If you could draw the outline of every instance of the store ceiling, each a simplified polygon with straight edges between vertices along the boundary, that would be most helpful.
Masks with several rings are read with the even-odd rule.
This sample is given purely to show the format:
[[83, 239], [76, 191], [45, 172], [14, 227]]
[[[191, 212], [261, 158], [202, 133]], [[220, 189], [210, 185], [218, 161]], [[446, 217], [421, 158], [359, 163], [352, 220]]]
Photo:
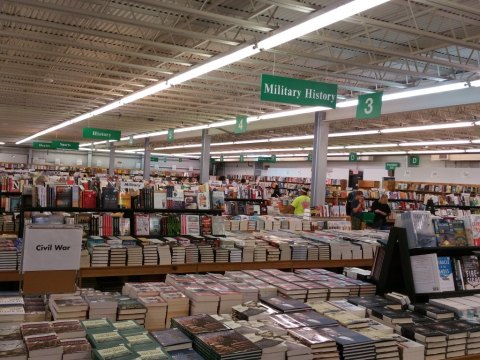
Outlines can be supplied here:
[[[244, 43], [253, 43], [273, 30], [299, 20], [302, 16], [332, 4], [335, 0], [296, 1], [292, 0], [223, 1], [91, 0], [1, 0], [0, 8], [0, 141], [12, 143], [160, 81]], [[232, 118], [240, 114], [256, 115], [293, 108], [289, 105], [259, 101], [260, 75], [266, 73], [339, 84], [339, 95], [348, 98], [374, 90], [392, 91], [454, 80], [477, 80], [480, 60], [480, 12], [477, 0], [393, 0], [387, 3], [324, 29], [167, 90], [83, 122], [46, 135], [38, 140], [58, 139], [81, 141], [81, 128], [87, 126], [122, 130], [122, 136], [209, 123]], [[349, 118], [331, 124], [331, 132], [434, 123], [480, 118], [480, 106], [470, 105], [388, 116], [362, 122]], [[330, 139], [330, 146], [401, 141], [480, 138], [476, 127], [455, 130]], [[283, 121], [265, 121], [252, 127], [253, 131], [241, 136], [232, 134], [230, 129], [212, 131], [216, 142], [313, 133], [311, 124], [288, 126]], [[152, 138], [155, 147], [167, 146], [164, 136]], [[178, 143], [197, 143], [200, 139], [184, 136]], [[311, 146], [309, 141], [274, 146]], [[265, 148], [260, 144], [243, 147]]]

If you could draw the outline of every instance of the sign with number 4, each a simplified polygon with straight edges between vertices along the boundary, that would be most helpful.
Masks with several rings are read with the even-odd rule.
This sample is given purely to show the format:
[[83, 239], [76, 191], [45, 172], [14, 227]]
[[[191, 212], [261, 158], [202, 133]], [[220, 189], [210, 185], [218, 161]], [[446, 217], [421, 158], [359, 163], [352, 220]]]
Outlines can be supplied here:
[[243, 115], [240, 115], [236, 117], [236, 123], [234, 131], [235, 134], [245, 133], [247, 129], [247, 116]]
[[382, 97], [383, 93], [381, 91], [376, 93], [372, 93], [358, 96], [358, 103], [356, 113], [356, 119], [366, 119], [377, 118], [381, 116], [382, 102]]

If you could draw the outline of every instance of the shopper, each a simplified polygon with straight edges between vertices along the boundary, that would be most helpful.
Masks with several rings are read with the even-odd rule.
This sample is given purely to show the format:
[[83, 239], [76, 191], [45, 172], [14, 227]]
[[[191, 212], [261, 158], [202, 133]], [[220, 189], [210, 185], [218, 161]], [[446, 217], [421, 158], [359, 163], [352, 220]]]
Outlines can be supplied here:
[[373, 227], [383, 230], [387, 230], [387, 219], [391, 212], [390, 206], [388, 204], [388, 198], [387, 194], [382, 194], [380, 199], [374, 201], [372, 205], [372, 210], [375, 214]]
[[362, 191], [356, 191], [354, 200], [351, 203], [351, 220], [352, 230], [361, 230], [362, 228], [362, 224], [363, 212], [365, 209], [365, 203], [364, 196]]
[[271, 197], [275, 197], [276, 198], [281, 197], [280, 189], [277, 183], [276, 182], [272, 182], [271, 186], [272, 192]]
[[290, 207], [294, 209], [293, 214], [299, 216], [303, 216], [304, 214], [305, 209], [309, 208], [310, 206], [310, 198], [308, 195], [309, 189], [305, 187], [302, 187], [300, 191], [300, 195], [294, 199], [290, 206]]
[[355, 198], [355, 195], [358, 190], [358, 184], [356, 184], [352, 187], [352, 191], [348, 194], [346, 204], [346, 213], [349, 217], [351, 215], [352, 211], [352, 203]]

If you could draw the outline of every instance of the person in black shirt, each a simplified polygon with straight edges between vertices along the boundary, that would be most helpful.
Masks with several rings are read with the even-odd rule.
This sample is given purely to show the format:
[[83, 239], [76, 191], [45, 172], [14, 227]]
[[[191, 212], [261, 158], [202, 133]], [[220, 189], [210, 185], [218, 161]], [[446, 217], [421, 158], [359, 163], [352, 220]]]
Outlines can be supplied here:
[[374, 227], [383, 230], [387, 229], [387, 217], [391, 214], [391, 210], [388, 204], [388, 196], [383, 193], [379, 200], [376, 200], [372, 205], [372, 210], [375, 214], [374, 221]]
[[279, 187], [277, 183], [272, 181], [271, 188], [273, 191], [271, 197], [281, 197], [281, 195]]

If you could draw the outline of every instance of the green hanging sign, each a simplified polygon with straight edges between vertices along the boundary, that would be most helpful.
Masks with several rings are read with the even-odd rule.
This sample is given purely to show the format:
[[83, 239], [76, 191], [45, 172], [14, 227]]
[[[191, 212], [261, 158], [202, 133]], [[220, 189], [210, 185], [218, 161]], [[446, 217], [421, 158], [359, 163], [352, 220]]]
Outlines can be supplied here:
[[224, 162], [224, 156], [222, 155], [220, 155], [220, 160], [218, 161], [223, 162]]
[[357, 153], [353, 153], [353, 152], [349, 154], [349, 161], [352, 162], [357, 162], [358, 160], [358, 155]]
[[244, 156], [245, 155], [240, 155], [240, 159], [239, 157], [240, 162], [244, 162], [245, 161]]
[[258, 157], [257, 162], [270, 163], [276, 163], [276, 155], [271, 155], [273, 156], [262, 156]]
[[150, 157], [150, 161], [153, 162], [158, 162], [159, 160], [159, 158], [157, 157]]
[[264, 101], [268, 101], [309, 106], [324, 106], [335, 109], [336, 108], [337, 92], [338, 85], [334, 84], [291, 78], [262, 74], [261, 79], [261, 92], [260, 99]]
[[170, 129], [168, 129], [167, 134], [167, 141], [169, 142], [173, 142], [174, 140], [174, 129], [172, 128]]
[[104, 129], [94, 128], [86, 127], [88, 128], [83, 128], [83, 138], [91, 139], [110, 140], [120, 140], [121, 136], [121, 131], [115, 130]]
[[182, 158], [178, 158], [178, 162], [180, 163], [184, 161], [183, 160]]
[[385, 169], [388, 170], [394, 170], [398, 167], [400, 167], [400, 163], [398, 162], [386, 162], [385, 165]]
[[210, 160], [210, 164], [215, 164], [216, 160], [216, 159], [211, 157]]
[[313, 155], [312, 153], [309, 153], [307, 157], [307, 161], [312, 161]]
[[32, 146], [33, 146], [34, 149], [53, 149], [53, 147], [52, 143], [48, 142], [33, 142]]
[[420, 158], [419, 155], [411, 155], [409, 156], [408, 157], [408, 162], [409, 166], [414, 167], [419, 166], [420, 162]]
[[377, 118], [381, 116], [382, 103], [382, 99], [383, 93], [381, 92], [366, 94], [358, 96], [358, 103], [356, 111], [356, 119], [368, 119]]
[[54, 149], [76, 150], [80, 149], [79, 148], [79, 143], [77, 142], [73, 142], [57, 140], [52, 141], [52, 143]]
[[243, 115], [240, 115], [236, 117], [236, 123], [234, 131], [235, 134], [238, 134], [245, 133], [247, 129], [247, 116]]

